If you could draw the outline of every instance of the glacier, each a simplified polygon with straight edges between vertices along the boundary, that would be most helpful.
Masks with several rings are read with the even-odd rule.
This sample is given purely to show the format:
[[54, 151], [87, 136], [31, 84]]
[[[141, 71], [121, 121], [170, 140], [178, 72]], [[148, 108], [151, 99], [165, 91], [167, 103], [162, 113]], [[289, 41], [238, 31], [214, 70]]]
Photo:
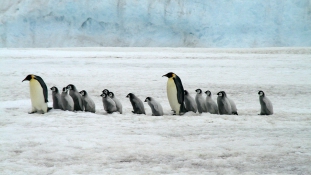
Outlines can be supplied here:
[[271, 0], [267, 1], [257, 0], [143, 0], [82, 0], [78, 1], [70, 0], [1, 0], [0, 5], [0, 47], [4, 48], [35, 47], [153, 47], [186, 47], [239, 48], [274, 47], [311, 47], [311, 0]]

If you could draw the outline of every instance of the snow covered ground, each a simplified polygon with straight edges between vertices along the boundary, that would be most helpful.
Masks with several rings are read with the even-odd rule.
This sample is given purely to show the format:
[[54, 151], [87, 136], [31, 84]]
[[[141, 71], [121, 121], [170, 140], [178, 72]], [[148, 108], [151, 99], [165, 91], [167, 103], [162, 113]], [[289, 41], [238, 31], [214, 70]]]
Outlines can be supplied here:
[[[65, 48], [63, 49], [0, 49], [0, 174], [206, 174], [311, 174], [311, 101], [311, 48], [230, 49], [152, 48]], [[212, 90], [214, 100], [218, 91], [223, 90], [236, 102], [239, 116], [235, 116], [188, 113], [182, 116], [172, 116], [166, 94], [166, 86], [167, 78], [161, 76], [171, 71], [175, 72], [181, 79], [185, 88], [194, 96], [195, 89]], [[96, 114], [81, 112], [68, 112], [53, 110], [46, 114], [27, 114], [31, 107], [28, 82], [20, 82], [30, 73], [41, 76], [49, 88], [53, 86], [60, 88], [72, 83], [80, 90], [86, 90], [95, 102], [97, 109]], [[156, 98], [163, 106], [165, 115], [160, 117], [152, 116], [149, 106], [145, 103], [146, 115], [135, 115], [131, 113], [131, 104], [125, 96], [130, 92], [135, 93], [142, 101], [148, 96]], [[125, 114], [116, 113], [109, 115], [104, 112], [100, 95], [105, 88], [114, 92], [123, 105]], [[273, 103], [275, 115], [270, 116], [258, 116], [260, 107], [257, 94], [258, 90], [263, 90]], [[49, 106], [52, 106], [52, 97], [49, 89]]]

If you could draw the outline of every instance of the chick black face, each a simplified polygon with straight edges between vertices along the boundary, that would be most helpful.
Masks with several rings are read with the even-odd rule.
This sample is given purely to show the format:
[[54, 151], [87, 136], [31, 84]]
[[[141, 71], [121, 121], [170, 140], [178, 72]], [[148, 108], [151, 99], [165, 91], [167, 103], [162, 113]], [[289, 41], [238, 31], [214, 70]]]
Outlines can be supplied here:
[[202, 92], [202, 91], [203, 90], [199, 89], [194, 90], [199, 94], [203, 93]]
[[147, 97], [144, 102], [146, 102], [151, 101], [151, 97]]
[[86, 95], [86, 91], [84, 90], [83, 90], [79, 92], [82, 96], [85, 96]]
[[63, 87], [62, 91], [65, 92], [67, 92], [69, 90], [65, 87]]
[[205, 90], [205, 94], [208, 96], [211, 96], [211, 92], [208, 90], [206, 92]]
[[75, 90], [75, 86], [73, 84], [69, 84], [67, 87], [67, 89], [71, 90]]
[[113, 92], [109, 92], [108, 94], [110, 98], [113, 98], [114, 97], [114, 93]]
[[223, 91], [221, 91], [216, 94], [219, 96], [226, 96], [226, 93]]
[[259, 96], [264, 96], [265, 95], [263, 91], [261, 89], [258, 93]]
[[129, 93], [126, 97], [128, 98], [132, 98], [134, 94], [133, 93]]
[[104, 98], [107, 98], [107, 94], [103, 93], [100, 95], [100, 96]]
[[54, 86], [51, 88], [50, 89], [54, 92], [58, 92], [58, 88]]
[[104, 89], [102, 92], [102, 93], [109, 94], [109, 90], [108, 89]]

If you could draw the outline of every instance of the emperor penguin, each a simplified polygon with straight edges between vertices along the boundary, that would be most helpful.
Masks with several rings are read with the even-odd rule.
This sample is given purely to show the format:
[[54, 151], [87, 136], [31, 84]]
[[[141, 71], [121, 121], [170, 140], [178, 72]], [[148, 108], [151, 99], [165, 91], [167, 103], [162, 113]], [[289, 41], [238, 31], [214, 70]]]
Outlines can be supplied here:
[[212, 114], [218, 114], [218, 107], [216, 103], [212, 98], [212, 95], [210, 91], [208, 90], [206, 91], [205, 92], [206, 96], [207, 94], [206, 98], [207, 112], [211, 113]]
[[109, 90], [107, 89], [105, 89], [101, 92], [104, 93], [107, 95], [109, 95]]
[[204, 112], [207, 112], [207, 107], [206, 102], [203, 97], [202, 92], [202, 90], [201, 89], [197, 89], [195, 90], [197, 94], [196, 95], [195, 99], [198, 109], [198, 111], [200, 114]]
[[220, 115], [226, 114], [228, 115], [232, 115], [232, 111], [231, 106], [229, 99], [228, 99], [226, 94], [225, 91], [221, 91], [217, 93], [218, 97], [217, 98], [218, 110]]
[[121, 112], [119, 113], [122, 114], [122, 105], [120, 101], [116, 98], [113, 92], [109, 92], [108, 94], [111, 99], [115, 102], [117, 109], [117, 111]]
[[99, 96], [102, 96], [102, 100], [104, 108], [105, 111], [109, 114], [110, 114], [117, 111], [117, 108], [115, 102], [107, 95], [109, 94], [103, 93]]
[[163, 114], [163, 109], [160, 103], [158, 103], [155, 99], [151, 97], [147, 97], [145, 100], [145, 102], [147, 102], [150, 107], [152, 111], [152, 116], [163, 116], [164, 112]]
[[69, 84], [67, 87], [67, 89], [71, 90], [69, 91], [69, 95], [71, 96], [74, 102], [74, 110], [77, 111], [83, 111], [83, 103], [82, 98], [76, 87], [72, 84]]
[[84, 106], [83, 104], [84, 108], [84, 111], [89, 112], [95, 113], [96, 112], [95, 108], [95, 104], [94, 101], [93, 101], [85, 90], [81, 90], [83, 91], [80, 91], [81, 97], [82, 95], [82, 99]]
[[61, 98], [61, 96], [57, 87], [54, 86], [50, 88], [52, 90], [53, 104], [53, 108], [56, 109], [62, 109]]
[[195, 113], [197, 112], [197, 105], [193, 97], [189, 94], [187, 90], [184, 90], [184, 99], [185, 107], [187, 111], [191, 111]]
[[63, 87], [61, 97], [62, 109], [66, 111], [66, 110], [70, 111], [74, 111], [74, 102], [72, 98], [68, 93], [68, 89], [65, 87]]
[[47, 87], [45, 83], [41, 77], [36, 75], [30, 74], [26, 76], [26, 78], [21, 82], [25, 81], [29, 81], [30, 91], [30, 96], [31, 100], [32, 108], [31, 112], [28, 113], [31, 114], [38, 112], [43, 114], [48, 112], [51, 108], [49, 108], [47, 103], [48, 101], [48, 92]]
[[258, 93], [259, 97], [259, 101], [261, 106], [261, 110], [259, 115], [272, 115], [273, 113], [273, 107], [271, 101], [266, 97], [264, 92], [261, 89]]
[[133, 108], [133, 111], [131, 111], [135, 114], [146, 114], [145, 111], [144, 106], [142, 101], [132, 93], [130, 93], [125, 97], [129, 98]]
[[231, 106], [232, 114], [234, 115], [238, 115], [237, 110], [236, 104], [235, 103], [232, 99], [228, 98], [229, 101]]
[[184, 90], [181, 79], [174, 73], [172, 72], [170, 72], [162, 76], [163, 78], [164, 76], [168, 77], [167, 86], [167, 95], [171, 108], [174, 112], [174, 114], [181, 115], [185, 113], [186, 111], [186, 109], [184, 105]]

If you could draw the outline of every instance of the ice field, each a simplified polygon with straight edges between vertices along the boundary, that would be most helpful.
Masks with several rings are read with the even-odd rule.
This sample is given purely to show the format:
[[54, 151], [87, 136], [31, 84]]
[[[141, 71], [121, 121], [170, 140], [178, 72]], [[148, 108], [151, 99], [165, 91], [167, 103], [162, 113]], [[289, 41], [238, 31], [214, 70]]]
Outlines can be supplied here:
[[[311, 174], [311, 87], [311, 48], [223, 49], [176, 48], [65, 48], [61, 49], [0, 49], [0, 174], [135, 174], [303, 174]], [[29, 74], [36, 74], [43, 78], [48, 88], [56, 85], [59, 89], [73, 83], [79, 91], [86, 90], [96, 104], [96, 113], [74, 112], [55, 110], [45, 114], [27, 114], [31, 109], [29, 90], [29, 83], [21, 81]], [[236, 102], [239, 116], [203, 114], [189, 112], [182, 116], [172, 115], [166, 94], [166, 86], [167, 78], [161, 76], [172, 71], [181, 78], [184, 87], [194, 98], [196, 89], [209, 90], [213, 93], [213, 100], [217, 99], [216, 93], [222, 90], [226, 91], [229, 97]], [[126, 95], [131, 92], [143, 100], [150, 95], [163, 105], [165, 116], [151, 116], [150, 107], [144, 102], [147, 115], [131, 114], [132, 106]], [[114, 113], [109, 115], [104, 111], [100, 95], [104, 88], [112, 90], [123, 105], [123, 114]], [[260, 106], [257, 91], [262, 89], [274, 105], [274, 116], [258, 116]], [[52, 95], [49, 89], [49, 106], [52, 107]]]

